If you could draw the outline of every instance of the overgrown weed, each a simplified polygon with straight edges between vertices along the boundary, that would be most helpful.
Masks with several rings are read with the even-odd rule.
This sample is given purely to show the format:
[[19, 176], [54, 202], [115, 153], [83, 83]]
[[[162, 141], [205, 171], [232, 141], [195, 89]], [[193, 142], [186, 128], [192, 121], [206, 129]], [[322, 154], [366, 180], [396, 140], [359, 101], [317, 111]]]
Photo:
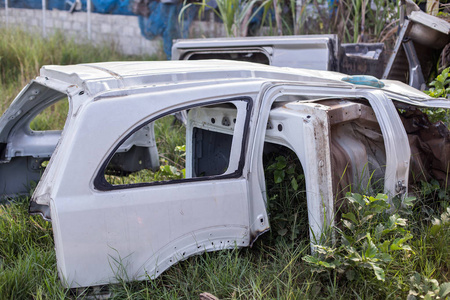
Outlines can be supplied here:
[[429, 285], [433, 282], [433, 289], [429, 299], [444, 299], [450, 293], [447, 289], [449, 285], [448, 247], [449, 239], [450, 210], [447, 206], [439, 217], [434, 216], [431, 222], [428, 218], [421, 218], [421, 213], [413, 213], [414, 209], [412, 198], [405, 199], [396, 206], [394, 213], [390, 213], [390, 206], [385, 195], [379, 195], [372, 197], [353, 194], [347, 197], [351, 204], [349, 212], [342, 214], [342, 227], [334, 227], [337, 237], [336, 242], [329, 245], [318, 245], [316, 255], [307, 255], [303, 259], [313, 266], [313, 271], [321, 273], [325, 272], [325, 277], [336, 278], [338, 286], [359, 286], [364, 292], [371, 291], [378, 294], [375, 298], [384, 299], [393, 297], [413, 299], [417, 296], [425, 296], [430, 290]]
[[56, 260], [53, 242], [53, 235], [51, 227], [51, 223], [44, 221], [41, 217], [28, 215], [28, 199], [23, 197], [10, 204], [2, 204], [0, 207], [0, 299], [7, 299], [56, 298], [64, 298], [68, 294], [68, 290], [64, 289], [60, 283], [57, 275], [56, 266]]
[[96, 46], [86, 43], [76, 43], [73, 38], [68, 37], [62, 31], [58, 31], [44, 39], [40, 34], [27, 31], [18, 27], [4, 27], [0, 32], [0, 78], [0, 85], [1, 111], [7, 110], [6, 109], [23, 86], [38, 75], [40, 68], [44, 65], [64, 65], [96, 62], [126, 60], [156, 60], [157, 56], [127, 56], [120, 53], [112, 43]]

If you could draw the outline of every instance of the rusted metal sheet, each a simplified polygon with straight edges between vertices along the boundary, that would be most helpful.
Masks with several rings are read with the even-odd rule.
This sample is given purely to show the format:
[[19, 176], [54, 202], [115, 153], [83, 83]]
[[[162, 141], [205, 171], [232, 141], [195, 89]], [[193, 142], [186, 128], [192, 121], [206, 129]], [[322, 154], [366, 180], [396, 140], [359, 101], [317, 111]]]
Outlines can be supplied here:
[[437, 180], [443, 188], [448, 184], [450, 169], [450, 133], [448, 128], [443, 122], [431, 123], [426, 115], [418, 108], [406, 111], [400, 115], [409, 139], [412, 154], [411, 159], [410, 185], [417, 185], [422, 181], [429, 182], [433, 179]]

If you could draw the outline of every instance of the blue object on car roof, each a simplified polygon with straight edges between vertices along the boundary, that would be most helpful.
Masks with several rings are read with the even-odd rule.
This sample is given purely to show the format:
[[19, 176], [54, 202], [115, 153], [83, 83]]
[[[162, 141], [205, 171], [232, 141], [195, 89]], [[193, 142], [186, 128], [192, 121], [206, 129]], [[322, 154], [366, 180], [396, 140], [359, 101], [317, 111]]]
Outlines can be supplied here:
[[344, 77], [340, 80], [347, 82], [357, 85], [372, 86], [370, 87], [382, 88], [386, 85], [385, 84], [374, 76], [366, 75], [354, 75], [350, 76]]

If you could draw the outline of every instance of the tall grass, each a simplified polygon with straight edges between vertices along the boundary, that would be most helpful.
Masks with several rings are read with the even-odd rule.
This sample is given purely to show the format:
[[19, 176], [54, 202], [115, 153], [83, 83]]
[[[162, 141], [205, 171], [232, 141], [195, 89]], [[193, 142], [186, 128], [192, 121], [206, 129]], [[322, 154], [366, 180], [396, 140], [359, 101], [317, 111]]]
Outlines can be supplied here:
[[38, 296], [49, 295], [53, 298], [63, 298], [69, 292], [62, 287], [57, 276], [56, 267], [56, 261], [54, 249], [51, 224], [38, 217], [29, 216], [27, 211], [28, 205], [28, 198], [17, 199], [13, 205], [0, 205], [0, 299], [21, 299], [40, 298]]
[[[405, 299], [410, 289], [410, 277], [417, 272], [428, 278], [437, 279], [439, 283], [449, 281], [450, 257], [448, 246], [450, 242], [449, 231], [449, 224], [434, 230], [431, 220], [424, 221], [420, 202], [408, 220], [408, 229], [414, 236], [410, 244], [413, 252], [398, 256], [386, 266], [386, 277], [390, 279], [382, 283], [370, 272], [366, 272], [364, 276], [352, 278], [341, 272], [317, 270], [301, 259], [309, 253], [309, 242], [306, 235], [300, 234], [293, 240], [290, 235], [282, 235], [277, 231], [271, 232], [260, 238], [252, 248], [208, 253], [190, 258], [172, 267], [155, 280], [139, 282], [122, 282], [108, 286], [112, 299], [196, 299], [200, 293], [207, 291], [222, 299], [355, 299]], [[16, 203], [0, 207], [0, 255], [2, 259], [0, 266], [0, 299], [29, 299], [33, 298], [58, 299], [73, 297], [72, 292], [63, 288], [57, 278], [55, 258], [50, 224], [37, 217], [28, 217], [26, 198]], [[276, 209], [271, 211], [272, 224], [273, 228], [280, 228], [280, 218], [275, 217], [280, 213]], [[303, 221], [290, 224], [294, 231], [304, 232], [305, 225]], [[303, 204], [292, 203], [292, 214], [302, 210]], [[288, 219], [295, 220], [291, 214]]]
[[106, 44], [96, 47], [87, 43], [78, 43], [72, 38], [67, 37], [63, 32], [58, 32], [46, 38], [42, 38], [40, 34], [19, 28], [1, 27], [0, 34], [0, 110], [3, 111], [7, 108], [16, 95], [18, 90], [38, 75], [40, 68], [44, 65], [65, 65], [83, 63], [109, 61], [132, 60], [154, 60], [158, 58], [154, 56], [141, 57], [135, 56], [125, 56], [119, 52], [114, 43]]

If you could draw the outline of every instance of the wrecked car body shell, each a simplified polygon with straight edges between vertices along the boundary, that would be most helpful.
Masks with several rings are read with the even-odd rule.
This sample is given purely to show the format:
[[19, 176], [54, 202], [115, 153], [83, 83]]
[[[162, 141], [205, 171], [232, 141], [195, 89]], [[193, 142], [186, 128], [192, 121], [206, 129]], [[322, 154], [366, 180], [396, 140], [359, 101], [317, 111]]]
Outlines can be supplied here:
[[[83, 287], [116, 282], [120, 277], [135, 280], [156, 277], [176, 262], [201, 252], [250, 246], [260, 234], [270, 229], [266, 203], [264, 169], [262, 158], [266, 143], [284, 146], [295, 152], [304, 169], [311, 241], [318, 244], [325, 226], [332, 225], [335, 214], [335, 198], [340, 192], [340, 180], [345, 169], [349, 170], [347, 184], [370, 186], [370, 173], [376, 173], [390, 197], [407, 195], [410, 155], [408, 136], [394, 103], [410, 106], [450, 108], [449, 100], [433, 100], [424, 94], [397, 82], [386, 81], [383, 89], [355, 85], [341, 81], [343, 74], [328, 72], [272, 67], [249, 63], [224, 61], [174, 61], [169, 62], [117, 62], [67, 66], [46, 66], [41, 69], [41, 74], [22, 91], [0, 120], [0, 141], [3, 145], [0, 178], [3, 196], [24, 193], [23, 187], [8, 188], [8, 165], [16, 159], [50, 159], [31, 199], [30, 212], [40, 214], [52, 221], [59, 275], [67, 287]], [[182, 179], [139, 183], [111, 183], [105, 178], [110, 163], [133, 148], [144, 153], [148, 160], [138, 160], [148, 169], [158, 169], [159, 163], [154, 124], [159, 118], [186, 111], [186, 175]], [[39, 110], [66, 95], [70, 105], [63, 132], [34, 133], [29, 130], [29, 122]], [[45, 136], [43, 147], [28, 148], [36, 135]], [[121, 162], [119, 171], [134, 172], [134, 166]], [[14, 175], [28, 172], [28, 165], [23, 162]], [[33, 180], [39, 180], [40, 174], [33, 174]], [[16, 176], [25, 183], [28, 178]]]
[[222, 38], [184, 39], [175, 40], [172, 49], [172, 60], [223, 59], [252, 62], [281, 67], [302, 68], [316, 70], [338, 71], [343, 73], [372, 75], [378, 78], [382, 76], [385, 57], [384, 44], [376, 43], [340, 44], [337, 35], [331, 34], [325, 35], [312, 35], [252, 37]]

